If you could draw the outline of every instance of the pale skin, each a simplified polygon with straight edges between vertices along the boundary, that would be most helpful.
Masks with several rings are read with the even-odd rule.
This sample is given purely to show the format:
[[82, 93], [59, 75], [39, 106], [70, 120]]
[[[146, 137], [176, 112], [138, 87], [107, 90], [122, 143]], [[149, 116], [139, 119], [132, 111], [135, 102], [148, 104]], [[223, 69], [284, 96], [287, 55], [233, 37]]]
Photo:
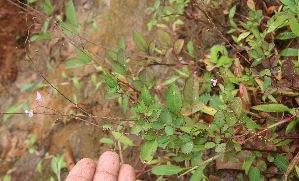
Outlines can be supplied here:
[[68, 176], [67, 177], [66, 181], [136, 181], [134, 169], [131, 165], [125, 164], [120, 165], [120, 160], [118, 154], [114, 152], [110, 151], [107, 151], [100, 156], [97, 166], [95, 163], [92, 159], [86, 158], [81, 159], [70, 172]]

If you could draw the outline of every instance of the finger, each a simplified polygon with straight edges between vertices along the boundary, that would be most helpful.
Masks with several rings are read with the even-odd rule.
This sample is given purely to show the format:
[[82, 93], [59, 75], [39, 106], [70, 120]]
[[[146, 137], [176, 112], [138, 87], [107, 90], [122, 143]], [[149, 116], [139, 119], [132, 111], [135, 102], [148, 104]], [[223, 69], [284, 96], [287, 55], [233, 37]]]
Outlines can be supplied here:
[[114, 152], [110, 151], [106, 151], [106, 152], [102, 154], [97, 165], [96, 172], [94, 177], [94, 181], [104, 181], [102, 180], [109, 181], [115, 181], [117, 180], [120, 167], [120, 163], [118, 154]]
[[136, 180], [134, 168], [130, 165], [128, 164], [124, 164], [122, 165], [121, 165], [118, 178], [118, 181], [134, 181]]
[[67, 176], [66, 181], [92, 181], [96, 169], [96, 165], [93, 160], [92, 160], [88, 158], [84, 158], [77, 162], [77, 163]]

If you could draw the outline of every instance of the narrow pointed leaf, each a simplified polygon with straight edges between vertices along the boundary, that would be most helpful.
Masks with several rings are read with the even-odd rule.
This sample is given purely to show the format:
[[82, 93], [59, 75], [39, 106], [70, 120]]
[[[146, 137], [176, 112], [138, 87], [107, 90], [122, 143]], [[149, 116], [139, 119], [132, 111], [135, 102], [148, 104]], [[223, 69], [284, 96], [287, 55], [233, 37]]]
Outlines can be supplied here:
[[178, 39], [174, 44], [174, 50], [175, 54], [179, 54], [181, 51], [183, 47], [184, 43], [184, 39]]
[[73, 68], [81, 67], [87, 64], [82, 60], [77, 58], [69, 58], [71, 59], [67, 59], [65, 63], [65, 67], [68, 69]]
[[125, 145], [131, 146], [135, 146], [135, 145], [131, 139], [126, 136], [122, 133], [117, 132], [115, 131], [111, 131], [111, 133], [117, 141], [119, 141]]
[[282, 104], [265, 104], [267, 105], [262, 105], [254, 106], [253, 109], [265, 112], [279, 112], [290, 111], [290, 109], [286, 106]]
[[178, 173], [182, 171], [184, 169], [178, 166], [172, 165], [160, 165], [160, 166], [153, 168], [152, 173], [154, 173], [156, 175], [173, 175]]
[[72, 0], [69, 0], [66, 5], [66, 7], [65, 11], [67, 20], [75, 26], [79, 25], [78, 24], [77, 21], [75, 8], [73, 3]]

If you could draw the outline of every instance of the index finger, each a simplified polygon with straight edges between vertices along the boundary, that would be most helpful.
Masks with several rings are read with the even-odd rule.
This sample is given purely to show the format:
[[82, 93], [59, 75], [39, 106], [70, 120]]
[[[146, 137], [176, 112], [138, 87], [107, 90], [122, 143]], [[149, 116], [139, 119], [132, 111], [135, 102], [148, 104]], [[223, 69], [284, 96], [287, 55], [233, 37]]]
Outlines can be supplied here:
[[66, 180], [67, 181], [76, 181], [81, 180], [88, 181], [92, 181], [95, 170], [96, 165], [95, 165], [94, 161], [88, 158], [84, 158], [78, 162], [70, 172], [67, 177]]
[[110, 181], [117, 181], [118, 176], [120, 167], [120, 162], [118, 154], [114, 152], [110, 151], [106, 151], [106, 152], [102, 154], [97, 165], [96, 172], [94, 176], [94, 181], [103, 181], [101, 180]]

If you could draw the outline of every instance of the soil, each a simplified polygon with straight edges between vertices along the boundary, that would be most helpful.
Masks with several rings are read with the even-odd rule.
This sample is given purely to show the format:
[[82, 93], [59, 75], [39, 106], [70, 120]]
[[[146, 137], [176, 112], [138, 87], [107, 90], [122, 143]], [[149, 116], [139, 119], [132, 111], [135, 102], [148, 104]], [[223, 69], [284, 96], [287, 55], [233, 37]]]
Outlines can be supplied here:
[[26, 21], [29, 21], [26, 16], [21, 15], [23, 12], [19, 8], [12, 4], [7, 2], [6, 0], [0, 0], [0, 10], [1, 14], [0, 23], [1, 27], [0, 34], [0, 39], [2, 43], [0, 45], [0, 92], [6, 91], [9, 86], [17, 79], [18, 73], [18, 67], [17, 63], [20, 56], [22, 52], [22, 48], [24, 47], [24, 43], [22, 43], [27, 33], [27, 26]]

